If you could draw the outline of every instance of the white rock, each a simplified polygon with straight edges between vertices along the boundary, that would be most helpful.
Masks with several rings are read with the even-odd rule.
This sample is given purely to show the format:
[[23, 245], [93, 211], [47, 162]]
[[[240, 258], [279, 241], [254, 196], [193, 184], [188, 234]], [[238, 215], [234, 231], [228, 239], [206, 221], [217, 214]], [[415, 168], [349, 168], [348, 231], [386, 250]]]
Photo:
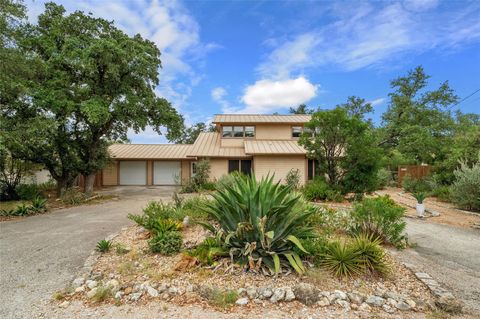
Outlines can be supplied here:
[[416, 306], [416, 305], [415, 301], [411, 300], [412, 299], [408, 299], [405, 301], [411, 308], [415, 308]]
[[334, 296], [337, 301], [337, 299], [342, 300], [346, 300], [347, 298], [347, 294], [344, 292], [339, 290], [335, 290], [334, 292]]
[[364, 300], [363, 296], [357, 293], [349, 293], [351, 292], [347, 293], [348, 298], [350, 301], [351, 302], [358, 305], [362, 304]]
[[112, 293], [116, 293], [120, 288], [120, 283], [116, 280], [114, 279], [110, 279], [105, 285], [106, 287], [110, 289]]
[[366, 300], [366, 302], [367, 304], [379, 307], [385, 304], [385, 299], [378, 296], [372, 295], [370, 295]]
[[132, 293], [130, 296], [130, 300], [135, 302], [139, 300], [141, 297], [143, 293], [144, 292], [135, 292], [137, 293]]
[[124, 295], [124, 292], [120, 291], [117, 291], [115, 294], [114, 298], [117, 299], [122, 299]]
[[395, 306], [398, 309], [402, 311], [406, 311], [411, 309], [411, 306], [407, 303], [403, 301], [398, 302]]
[[330, 302], [328, 298], [326, 297], [324, 297], [320, 299], [317, 304], [322, 307], [325, 307], [330, 305]]
[[387, 300], [388, 305], [393, 306], [391, 307], [396, 307], [397, 303], [397, 301], [395, 299], [389, 298]]
[[395, 309], [390, 306], [386, 304], [385, 303], [382, 307], [384, 311], [391, 314], [395, 312]]
[[96, 295], [98, 287], [97, 289], [96, 287], [92, 289], [86, 294], [87, 298], [91, 299], [92, 298]]
[[256, 299], [258, 296], [257, 289], [253, 287], [248, 287], [246, 290], [247, 296], [251, 299]]
[[79, 278], [74, 279], [72, 283], [72, 286], [75, 288], [82, 286], [85, 282], [85, 279], [82, 277], [77, 277]]
[[286, 287], [288, 288], [285, 288], [285, 296], [284, 300], [288, 302], [288, 301], [292, 301], [295, 300], [295, 295], [293, 291], [290, 287]]
[[61, 308], [65, 308], [69, 306], [70, 302], [69, 301], [65, 301], [63, 302], [58, 306]]
[[336, 303], [344, 308], [344, 309], [349, 310], [350, 310], [350, 306], [349, 302], [345, 301], [347, 300], [338, 299], [337, 298]]
[[371, 308], [367, 303], [363, 303], [359, 306], [359, 310], [364, 311], [370, 311], [371, 309]]
[[90, 289], [92, 289], [98, 286], [98, 282], [94, 280], [87, 280], [86, 282], [86, 286]]
[[168, 293], [173, 295], [178, 294], [179, 291], [177, 287], [171, 287], [168, 289]]
[[240, 288], [236, 290], [238, 291], [237, 292], [238, 296], [241, 296], [242, 297], [246, 295], [246, 289], [244, 288]]
[[285, 290], [282, 288], [277, 288], [279, 289], [275, 289], [272, 296], [271, 296], [270, 300], [272, 303], [276, 303], [283, 300], [285, 297]]
[[150, 286], [147, 286], [146, 289], [147, 293], [152, 297], [158, 297], [159, 295], [158, 291], [154, 288]]
[[239, 298], [236, 302], [236, 304], [241, 306], [246, 305], [248, 304], [249, 300], [249, 299], [245, 297], [243, 298]]
[[82, 286], [76, 288], [75, 291], [76, 293], [80, 293], [85, 291], [85, 286], [82, 285]]
[[263, 287], [258, 290], [259, 296], [262, 299], [266, 299], [270, 298], [273, 294], [273, 290], [268, 287]]

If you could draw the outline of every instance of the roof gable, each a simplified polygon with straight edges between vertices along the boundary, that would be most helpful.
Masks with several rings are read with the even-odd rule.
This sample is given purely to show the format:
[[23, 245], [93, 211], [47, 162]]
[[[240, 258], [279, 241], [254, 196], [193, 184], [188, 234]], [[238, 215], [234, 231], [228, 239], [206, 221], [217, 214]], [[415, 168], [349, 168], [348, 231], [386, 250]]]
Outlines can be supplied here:
[[295, 115], [297, 114], [285, 115], [271, 115], [249, 114], [217, 114], [212, 121], [212, 123], [241, 123], [250, 124], [257, 123], [288, 124], [297, 124], [309, 122], [311, 118], [311, 115], [303, 114]]

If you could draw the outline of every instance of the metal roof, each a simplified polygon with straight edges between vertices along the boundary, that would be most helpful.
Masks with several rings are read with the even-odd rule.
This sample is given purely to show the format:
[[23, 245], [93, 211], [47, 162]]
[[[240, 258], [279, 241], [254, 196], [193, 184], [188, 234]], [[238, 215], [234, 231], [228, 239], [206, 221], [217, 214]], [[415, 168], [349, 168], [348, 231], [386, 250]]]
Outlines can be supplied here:
[[295, 141], [289, 140], [247, 140], [244, 142], [245, 148], [245, 153], [255, 155], [267, 154], [290, 155], [294, 155], [296, 154], [301, 155], [306, 154], [306, 150]]
[[307, 115], [303, 114], [299, 115], [271, 115], [249, 114], [217, 114], [212, 121], [212, 123], [246, 123], [250, 124], [257, 123], [276, 123], [280, 124], [283, 123], [287, 124], [298, 123], [304, 123], [310, 121], [312, 115]]
[[110, 154], [113, 158], [120, 159], [187, 159], [187, 153], [194, 145], [182, 144], [114, 144], [109, 147]]
[[201, 132], [197, 138], [192, 148], [187, 155], [194, 157], [248, 157], [245, 152], [243, 147], [221, 147], [220, 133], [216, 132]]

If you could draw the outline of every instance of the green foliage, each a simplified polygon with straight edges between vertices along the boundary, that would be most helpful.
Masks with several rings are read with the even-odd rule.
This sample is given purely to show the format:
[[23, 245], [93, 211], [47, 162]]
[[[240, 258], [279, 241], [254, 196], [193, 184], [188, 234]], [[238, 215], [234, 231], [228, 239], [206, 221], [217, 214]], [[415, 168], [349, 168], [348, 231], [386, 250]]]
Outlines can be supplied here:
[[299, 273], [303, 273], [305, 269], [299, 256], [294, 252], [294, 247], [304, 250], [299, 240], [311, 237], [313, 234], [310, 227], [305, 226], [304, 221], [313, 213], [307, 210], [297, 194], [291, 192], [290, 187], [283, 187], [278, 183], [273, 183], [273, 176], [264, 178], [258, 183], [254, 175], [244, 177], [240, 175], [234, 175], [234, 184], [212, 194], [214, 200], [207, 204], [205, 210], [218, 226], [218, 228], [210, 224], [202, 224], [216, 235], [234, 259], [243, 264], [247, 264], [251, 267], [266, 266], [274, 274], [279, 272], [282, 265], [289, 265]]
[[152, 253], [159, 253], [163, 255], [172, 255], [180, 251], [182, 244], [182, 238], [181, 234], [177, 231], [167, 231], [158, 233], [148, 241], [149, 248]]
[[112, 245], [111, 241], [104, 239], [102, 239], [97, 243], [96, 250], [102, 253], [109, 252], [112, 246]]
[[92, 299], [96, 302], [102, 302], [112, 296], [112, 292], [110, 287], [104, 286], [100, 286], [99, 288], [98, 286], [95, 294]]
[[298, 190], [300, 185], [300, 173], [299, 169], [294, 169], [292, 168], [287, 174], [285, 178], [285, 182], [287, 186], [288, 186], [293, 190]]
[[425, 199], [427, 198], [427, 194], [423, 192], [416, 192], [418, 193], [413, 193], [412, 196], [416, 199], [418, 204], [422, 204]]
[[371, 235], [361, 234], [354, 238], [354, 242], [352, 244], [354, 248], [353, 248], [358, 254], [361, 263], [364, 270], [372, 274], [385, 275], [389, 272], [389, 267], [386, 260], [386, 256], [385, 252], [381, 246], [381, 241], [377, 238], [376, 238]]
[[152, 229], [148, 229], [154, 234], [158, 234], [164, 232], [177, 231], [181, 230], [183, 226], [181, 222], [175, 221], [171, 219], [155, 219], [152, 224]]
[[70, 188], [66, 190], [65, 190], [61, 196], [60, 198], [63, 203], [70, 205], [79, 205], [84, 203], [88, 197], [88, 195], [74, 188]]
[[309, 158], [316, 159], [319, 164], [320, 173], [328, 176], [327, 183], [333, 188], [340, 188], [343, 193], [354, 192], [363, 192], [373, 190], [376, 184], [376, 174], [380, 157], [380, 152], [376, 146], [370, 123], [363, 119], [364, 109], [357, 105], [350, 109], [342, 105], [330, 110], [320, 110], [314, 113], [310, 121], [304, 125], [308, 130], [316, 132], [313, 137], [309, 133], [302, 134], [299, 142], [307, 151]]
[[236, 179], [235, 175], [239, 175], [243, 176], [244, 175], [242, 172], [236, 171], [229, 174], [225, 174], [223, 175], [217, 180], [216, 185], [216, 190], [222, 190], [226, 187], [232, 187], [234, 184]]
[[232, 307], [235, 303], [238, 298], [238, 293], [234, 290], [221, 290], [217, 288], [210, 288], [203, 293], [203, 297], [207, 299], [211, 304], [217, 307], [225, 309]]
[[199, 122], [187, 128], [182, 131], [182, 135], [175, 139], [174, 142], [180, 144], [193, 144], [196, 140], [200, 133], [205, 132], [211, 132], [215, 131], [215, 127], [212, 123], [207, 127], [205, 123], [201, 122]]
[[399, 248], [406, 246], [407, 237], [404, 233], [406, 224], [403, 218], [406, 209], [398, 205], [387, 195], [374, 198], [366, 198], [361, 202], [356, 203], [351, 213], [352, 222], [351, 231], [356, 234], [365, 234], [371, 236], [371, 238], [377, 238], [383, 242], [392, 244]]
[[302, 190], [303, 195], [306, 199], [310, 201], [321, 200], [325, 200], [326, 198], [326, 193], [328, 189], [329, 188], [327, 183], [321, 178], [317, 177], [312, 180], [307, 182], [304, 186]]
[[115, 245], [115, 249], [117, 254], [119, 255], [123, 255], [129, 252], [129, 249], [124, 245], [119, 243]]
[[304, 239], [300, 242], [304, 248], [308, 253], [306, 253], [299, 249], [295, 249], [298, 254], [303, 258], [307, 258], [310, 261], [316, 266], [320, 266], [322, 264], [323, 256], [327, 251], [328, 241], [325, 237], [321, 236], [318, 236], [310, 238]]
[[30, 214], [31, 212], [30, 206], [24, 205], [26, 204], [22, 204], [18, 206], [17, 207], [13, 212], [13, 215], [16, 216], [25, 216]]
[[33, 199], [30, 207], [31, 211], [35, 213], [42, 213], [47, 211], [47, 205], [46, 207], [47, 200], [39, 197], [38, 197], [34, 199]]
[[449, 202], [451, 201], [451, 187], [446, 185], [438, 185], [436, 186], [435, 186], [430, 194], [430, 196], [433, 196], [440, 200], [440, 201]]
[[215, 187], [214, 183], [209, 183], [210, 167], [210, 162], [204, 159], [196, 163], [196, 173], [188, 180], [186, 184], [182, 186], [181, 193], [188, 193], [197, 192], [201, 190], [213, 190]]
[[342, 202], [344, 199], [340, 191], [332, 189], [328, 189], [325, 194], [326, 196], [326, 201], [337, 202]]
[[167, 204], [160, 201], [150, 201], [147, 205], [143, 210], [143, 215], [128, 214], [128, 218], [132, 220], [139, 225], [152, 232], [158, 221], [169, 219], [179, 220], [178, 216], [177, 211], [173, 205]]
[[229, 255], [228, 251], [217, 238], [213, 237], [208, 237], [199, 245], [193, 249], [188, 252], [188, 255], [196, 257], [198, 261], [202, 264], [207, 265], [212, 265], [217, 258], [221, 257], [225, 257]]
[[393, 180], [392, 172], [384, 168], [380, 168], [377, 173], [377, 178], [376, 176], [377, 183], [377, 187], [378, 189], [382, 189], [385, 187], [390, 185]]
[[19, 184], [16, 188], [16, 192], [21, 200], [32, 200], [38, 197], [41, 197], [42, 195], [37, 185], [35, 184]]
[[455, 180], [451, 187], [451, 199], [458, 207], [470, 210], [480, 210], [480, 155], [478, 161], [478, 162], [470, 166], [463, 162], [460, 167], [454, 172]]
[[427, 178], [413, 179], [410, 175], [406, 175], [403, 179], [402, 181], [402, 185], [404, 189], [406, 192], [415, 193], [427, 193], [431, 191], [431, 185], [428, 180]]

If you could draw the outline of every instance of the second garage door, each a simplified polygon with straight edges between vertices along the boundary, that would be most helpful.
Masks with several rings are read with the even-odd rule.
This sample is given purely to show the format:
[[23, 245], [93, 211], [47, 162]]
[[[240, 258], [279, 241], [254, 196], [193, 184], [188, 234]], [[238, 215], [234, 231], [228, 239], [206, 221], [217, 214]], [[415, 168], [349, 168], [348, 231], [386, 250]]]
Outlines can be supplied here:
[[146, 161], [120, 161], [120, 171], [119, 175], [120, 179], [120, 185], [147, 185], [147, 170]]
[[153, 174], [154, 172], [153, 183], [155, 185], [176, 185], [179, 183], [181, 175], [181, 161], [155, 161], [154, 164]]

